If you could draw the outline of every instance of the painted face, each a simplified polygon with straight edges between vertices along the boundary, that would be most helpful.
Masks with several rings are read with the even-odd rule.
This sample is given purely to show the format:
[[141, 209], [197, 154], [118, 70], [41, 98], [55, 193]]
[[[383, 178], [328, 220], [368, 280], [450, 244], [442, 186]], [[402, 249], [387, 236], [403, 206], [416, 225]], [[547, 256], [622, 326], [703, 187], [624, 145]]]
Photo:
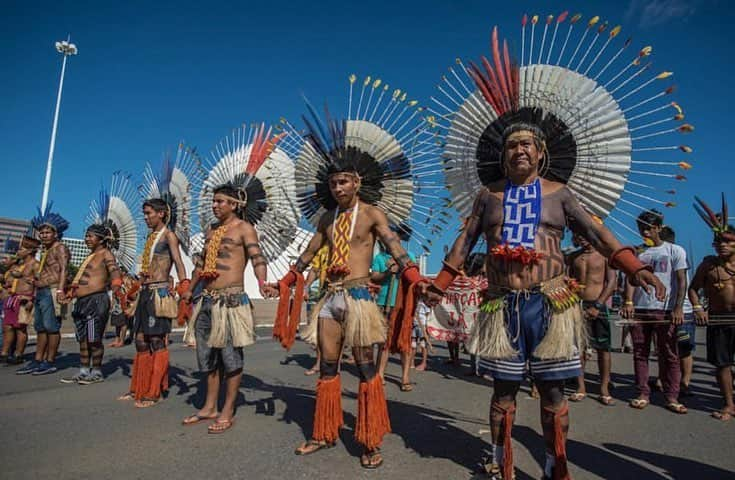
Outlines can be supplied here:
[[86, 245], [90, 250], [94, 250], [102, 241], [102, 239], [93, 233], [88, 231], [85, 234], [84, 240]]
[[222, 220], [228, 218], [236, 208], [236, 202], [226, 195], [218, 193], [213, 196], [212, 209], [213, 213], [218, 220]]
[[544, 155], [538, 148], [536, 144], [536, 139], [533, 133], [529, 131], [519, 131], [510, 135], [506, 141], [503, 148], [504, 152], [504, 164], [508, 174], [525, 174], [538, 172], [539, 165]]
[[152, 207], [148, 205], [143, 207], [143, 211], [144, 219], [146, 224], [149, 229], [155, 229], [161, 225], [164, 221], [166, 213], [163, 211], [157, 211]]
[[42, 226], [39, 230], [39, 236], [41, 243], [45, 246], [49, 246], [53, 244], [58, 238], [56, 230], [49, 226]]
[[329, 185], [330, 191], [334, 199], [341, 205], [345, 205], [351, 203], [358, 191], [360, 186], [360, 179], [356, 175], [349, 173], [338, 173], [329, 177]]

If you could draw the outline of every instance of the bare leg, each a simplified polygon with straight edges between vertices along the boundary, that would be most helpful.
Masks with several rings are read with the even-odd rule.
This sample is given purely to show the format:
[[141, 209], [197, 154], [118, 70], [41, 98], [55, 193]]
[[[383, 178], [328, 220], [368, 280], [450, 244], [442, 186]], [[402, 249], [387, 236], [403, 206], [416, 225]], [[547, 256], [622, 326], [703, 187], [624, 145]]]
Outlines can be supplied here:
[[717, 367], [717, 379], [723, 398], [723, 407], [722, 411], [730, 413], [731, 416], [735, 416], [735, 404], [733, 398], [733, 375], [730, 366]]
[[48, 333], [48, 344], [46, 354], [46, 360], [50, 363], [54, 363], [57, 355], [61, 337], [59, 332], [54, 333]]
[[219, 369], [215, 369], [207, 374], [207, 392], [204, 406], [198, 411], [197, 415], [204, 418], [217, 416], [217, 410], [218, 396], [220, 384], [220, 373]]
[[681, 383], [688, 393], [693, 371], [693, 355], [689, 354], [689, 355], [680, 359], [680, 365], [682, 374], [681, 379]]
[[585, 371], [586, 360], [586, 355], [583, 351], [580, 355], [581, 369], [581, 374], [577, 377], [577, 381], [578, 385], [576, 392], [568, 398], [572, 401], [579, 401], [583, 400], [586, 396]]
[[221, 421], [228, 421], [232, 420], [234, 413], [235, 402], [238, 394], [243, 371], [240, 369], [233, 372], [226, 374], [226, 395], [224, 404], [221, 412], [217, 419]]
[[604, 397], [610, 397], [609, 388], [611, 373], [611, 353], [608, 351], [598, 350], [598, 364], [600, 375], [600, 395]]
[[1, 351], [2, 356], [7, 356], [9, 353], [13, 344], [15, 337], [14, 328], [8, 325], [3, 327], [3, 336], [2, 353]]
[[428, 348], [426, 347], [420, 347], [421, 349], [422, 355], [422, 359], [421, 363], [417, 366], [416, 367], [417, 370], [421, 371], [425, 370], [427, 366], [428, 354]]
[[41, 363], [46, 357], [46, 353], [48, 342], [48, 333], [44, 332], [37, 333], [36, 348], [35, 357], [35, 361]]
[[28, 337], [27, 332], [27, 327], [22, 327], [15, 330], [16, 336], [16, 358], [19, 359], [24, 355]]
[[410, 368], [413, 362], [413, 350], [408, 352], [402, 352], [400, 356], [401, 356], [402, 375], [402, 384], [404, 388], [411, 385], [410, 378]]
[[383, 380], [387, 366], [390, 355], [390, 353], [387, 348], [387, 344], [378, 344], [378, 374]]

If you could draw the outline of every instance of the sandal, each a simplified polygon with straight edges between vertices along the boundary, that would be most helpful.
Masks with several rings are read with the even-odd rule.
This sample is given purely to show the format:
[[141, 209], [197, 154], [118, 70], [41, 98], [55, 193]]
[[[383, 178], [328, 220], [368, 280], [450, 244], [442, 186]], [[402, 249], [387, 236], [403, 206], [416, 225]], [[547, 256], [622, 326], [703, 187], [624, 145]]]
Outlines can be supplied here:
[[231, 428], [234, 424], [234, 419], [218, 419], [216, 420], [208, 426], [208, 434], [219, 434], [223, 433]]
[[665, 408], [672, 412], [679, 414], [685, 414], [688, 412], [687, 407], [680, 403], [673, 401], [666, 404]]
[[309, 376], [315, 375], [315, 374], [319, 373], [319, 369], [315, 368], [312, 368], [305, 371], [304, 370], [304, 375]]
[[586, 398], [586, 393], [580, 392], [576, 392], [572, 394], [571, 394], [568, 399], [573, 402], [580, 402]]
[[726, 410], [719, 410], [721, 411], [716, 411], [712, 412], [711, 416], [716, 419], [722, 421], [727, 421], [731, 420], [734, 414], [733, 413]]
[[403, 392], [411, 392], [413, 389], [413, 385], [410, 383], [403, 383], [400, 388], [400, 391]]
[[601, 395], [599, 398], [599, 402], [604, 405], [607, 406], [611, 406], [615, 405], [616, 402], [614, 400], [612, 396], [608, 395]]
[[189, 416], [185, 418], [182, 422], [183, 425], [188, 426], [197, 424], [203, 421], [212, 420], [216, 419], [218, 415], [216, 414], [209, 416], [202, 416], [197, 413]]
[[128, 392], [118, 397], [117, 400], [122, 401], [127, 401], [134, 400], [135, 398], [135, 393], [133, 392]]
[[297, 455], [309, 455], [323, 449], [328, 449], [334, 447], [336, 444], [336, 442], [330, 443], [325, 441], [321, 441], [310, 439], [301, 445], [293, 452]]
[[641, 410], [645, 408], [649, 405], [649, 400], [647, 399], [641, 398], [637, 398], [630, 401], [629, 405], [633, 408]]
[[144, 398], [140, 400], [135, 402], [135, 404], [134, 404], [136, 408], [147, 408], [152, 407], [160, 403], [160, 398], [157, 400]]
[[360, 459], [360, 463], [363, 468], [370, 469], [376, 469], [383, 464], [383, 459], [379, 449], [377, 448], [373, 450], [368, 452], [367, 451], [363, 453]]

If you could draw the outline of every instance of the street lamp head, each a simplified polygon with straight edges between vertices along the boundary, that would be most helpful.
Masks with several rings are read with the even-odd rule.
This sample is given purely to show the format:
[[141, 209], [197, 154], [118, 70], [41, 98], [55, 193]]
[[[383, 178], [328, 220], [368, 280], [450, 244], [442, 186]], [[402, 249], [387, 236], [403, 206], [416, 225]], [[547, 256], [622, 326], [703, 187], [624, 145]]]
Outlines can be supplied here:
[[65, 40], [66, 41], [60, 41], [55, 42], [55, 47], [58, 52], [67, 55], [76, 55], [78, 52], [76, 45]]

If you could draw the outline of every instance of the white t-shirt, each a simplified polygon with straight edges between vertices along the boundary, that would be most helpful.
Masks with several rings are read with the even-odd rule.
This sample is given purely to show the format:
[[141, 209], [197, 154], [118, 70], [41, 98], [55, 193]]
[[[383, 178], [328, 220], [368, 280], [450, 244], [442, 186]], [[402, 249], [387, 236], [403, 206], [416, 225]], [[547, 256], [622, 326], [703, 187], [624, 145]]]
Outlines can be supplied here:
[[416, 308], [416, 312], [414, 322], [414, 326], [420, 326], [425, 328], [427, 323], [428, 318], [431, 313], [431, 308], [428, 307], [423, 301], [419, 300]]
[[[689, 268], [685, 249], [678, 245], [665, 242], [659, 246], [649, 247], [638, 256], [642, 263], [652, 266], [654, 273], [666, 288], [666, 298], [664, 302], [658, 301], [652, 288], [650, 293], [646, 293], [643, 288], [636, 288], [633, 296], [634, 308], [648, 310], [665, 310], [670, 311], [674, 309], [676, 301], [677, 293], [675, 286], [676, 272], [682, 270], [687, 270], [687, 287], [689, 282], [688, 272]], [[692, 307], [686, 295], [683, 308], [685, 313], [692, 313]]]

